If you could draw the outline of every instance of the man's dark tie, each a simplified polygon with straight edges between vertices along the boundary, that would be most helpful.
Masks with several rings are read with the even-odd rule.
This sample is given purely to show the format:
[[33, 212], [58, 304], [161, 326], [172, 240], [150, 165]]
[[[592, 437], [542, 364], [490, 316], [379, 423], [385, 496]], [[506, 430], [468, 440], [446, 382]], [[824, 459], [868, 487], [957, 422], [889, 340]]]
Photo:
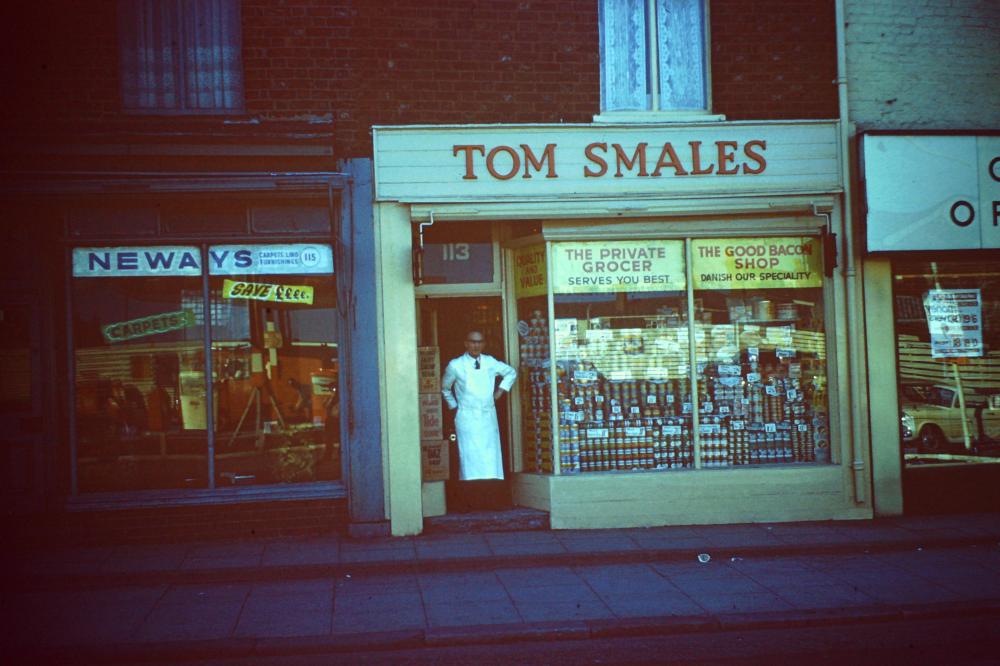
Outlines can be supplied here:
[[475, 369], [480, 369], [480, 362], [478, 358], [475, 361]]

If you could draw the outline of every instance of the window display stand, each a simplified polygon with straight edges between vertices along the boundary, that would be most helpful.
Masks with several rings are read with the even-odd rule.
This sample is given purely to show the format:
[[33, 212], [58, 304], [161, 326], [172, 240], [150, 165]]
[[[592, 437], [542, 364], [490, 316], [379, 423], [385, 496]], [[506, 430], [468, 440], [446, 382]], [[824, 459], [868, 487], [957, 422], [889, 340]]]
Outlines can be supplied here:
[[[260, 451], [263, 447], [264, 439], [261, 420], [261, 395], [263, 387], [259, 385], [255, 385], [249, 396], [242, 414], [227, 443], [227, 449], [232, 447], [240, 433], [252, 407], [255, 411], [256, 417], [256, 439], [255, 446]], [[278, 422], [282, 430], [286, 429], [286, 424], [274, 396], [268, 388], [268, 398], [276, 416]]]

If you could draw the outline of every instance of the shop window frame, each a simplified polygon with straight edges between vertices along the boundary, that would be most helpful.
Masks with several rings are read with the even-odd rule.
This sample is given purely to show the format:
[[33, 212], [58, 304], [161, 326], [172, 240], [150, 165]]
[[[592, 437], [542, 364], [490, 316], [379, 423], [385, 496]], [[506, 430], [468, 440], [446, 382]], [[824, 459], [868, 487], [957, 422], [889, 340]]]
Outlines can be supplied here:
[[[953, 392], [951, 404], [938, 406], [959, 410], [961, 403], [957, 399], [957, 386], [950, 383], [954, 379], [943, 375], [935, 380], [912, 377], [904, 384], [904, 365], [900, 357], [901, 322], [912, 325], [916, 320], [911, 316], [913, 307], [923, 307], [922, 301], [915, 304], [911, 300], [904, 309], [900, 296], [913, 296], [899, 293], [898, 284], [902, 279], [922, 277], [926, 282], [934, 273], [924, 271], [932, 263], [952, 269], [958, 264], [986, 265], [1000, 258], [1000, 250], [979, 250], [970, 252], [948, 251], [933, 253], [922, 251], [895, 253], [890, 262], [892, 321], [892, 352], [894, 356], [896, 399], [894, 421], [897, 427], [899, 460], [904, 475], [930, 473], [937, 469], [952, 468], [971, 468], [972, 462], [958, 460], [948, 461], [949, 456], [963, 456], [964, 442], [949, 441], [946, 432], [943, 449], [939, 451], [921, 450], [919, 427], [909, 438], [904, 438], [904, 430], [910, 422], [905, 420], [904, 401], [914, 402], [914, 391], [933, 391], [938, 386]], [[969, 403], [966, 408], [970, 439], [974, 445], [979, 434], [974, 405]], [[981, 400], [977, 397], [980, 387], [963, 387], [963, 398], [987, 404], [996, 399], [983, 394]], [[950, 270], [941, 274], [941, 279], [968, 278], [982, 276], [976, 271], [970, 272]], [[975, 382], [984, 380], [987, 375], [966, 367], [966, 361], [958, 360], [957, 372], [971, 374]], [[932, 464], [912, 464], [907, 461], [908, 454], [914, 460], [919, 460], [921, 456], [942, 458], [939, 462]], [[983, 331], [985, 359], [989, 350], [984, 307]], [[934, 424], [934, 417], [912, 419], [915, 424]], [[947, 286], [942, 289], [960, 289], [964, 287]], [[906, 445], [907, 441], [911, 443], [909, 453]], [[953, 365], [942, 360], [937, 360], [943, 364]]]
[[[171, 504], [183, 498], [199, 498], [199, 502], [225, 498], [227, 502], [245, 495], [249, 499], [263, 495], [322, 496], [345, 496], [345, 479], [290, 484], [265, 484], [236, 488], [220, 487], [215, 477], [215, 445], [219, 435], [213, 421], [213, 381], [210, 372], [206, 371], [207, 451], [207, 482], [205, 487], [185, 489], [156, 489], [80, 492], [78, 472], [78, 444], [77, 439], [75, 334], [73, 329], [74, 303], [71, 297], [75, 280], [80, 279], [73, 275], [73, 251], [80, 247], [122, 247], [140, 244], [144, 247], [173, 246], [181, 243], [198, 247], [202, 264], [200, 275], [202, 304], [209, 304], [206, 312], [212, 312], [208, 250], [215, 245], [239, 243], [254, 245], [300, 244], [306, 242], [329, 246], [334, 255], [334, 277], [336, 273], [336, 249], [334, 240], [330, 235], [320, 234], [293, 236], [277, 233], [233, 236], [224, 234], [212, 239], [208, 233], [196, 236], [161, 233], [155, 237], [145, 236], [129, 239], [118, 236], [97, 236], [84, 238], [72, 234], [67, 222], [64, 237], [64, 287], [66, 295], [64, 311], [68, 385], [67, 406], [70, 474], [69, 485], [70, 503], [80, 507], [99, 507], [110, 501], [114, 506], [128, 505]], [[203, 327], [202, 343], [204, 348], [206, 369], [213, 365], [211, 318], [203, 318], [199, 325]], [[340, 390], [341, 409], [344, 409], [345, 392]], [[235, 490], [238, 497], [230, 496]]]
[[[800, 219], [763, 228], [754, 223], [732, 225], [727, 228], [708, 231], [695, 224], [677, 223], [675, 231], [641, 231], [631, 235], [623, 228], [609, 235], [596, 230], [554, 230], [551, 223], [544, 226], [541, 233], [506, 242], [504, 246], [506, 262], [511, 265], [510, 253], [518, 248], [541, 244], [545, 249], [547, 267], [551, 267], [553, 258], [552, 247], [561, 241], [610, 240], [643, 239], [648, 240], [683, 240], [685, 244], [689, 335], [693, 334], [695, 302], [691, 259], [691, 240], [698, 239], [746, 237], [757, 238], [800, 235], [814, 238], [822, 245], [823, 226], [812, 222], [802, 223]], [[822, 286], [824, 329], [824, 350], [826, 365], [826, 405], [829, 440], [829, 460], [802, 464], [841, 467], [843, 439], [839, 422], [845, 406], [839, 398], [839, 374], [838, 327], [844, 323], [837, 319], [836, 291], [824, 268]], [[558, 377], [555, 362], [550, 364], [549, 386], [551, 401], [553, 471], [549, 472], [525, 470], [523, 433], [517, 425], [525, 418], [519, 400], [513, 400], [511, 436], [512, 467], [515, 473], [537, 474], [541, 476], [565, 476], [561, 468], [558, 402]], [[701, 411], [695, 408], [692, 420], [695, 463], [690, 471], [699, 472], [709, 469], [701, 464], [702, 443], [698, 417]], [[554, 300], [552, 272], [547, 270], [546, 296], [549, 340], [554, 340]], [[521, 353], [516, 326], [509, 325], [508, 344], [510, 363], [521, 369]], [[512, 279], [508, 279], [506, 315], [509, 322], [517, 322], [517, 299], [514, 293]], [[758, 469], [779, 470], [796, 469], [796, 464], [777, 464], [751, 465], [723, 468], [730, 470], [749, 470]], [[692, 345], [690, 352], [689, 376], [692, 380], [692, 391], [698, 390], [695, 350]], [[664, 470], [622, 470], [619, 474], [636, 474], [660, 473]], [[602, 472], [576, 472], [571, 476], [586, 476]], [[550, 345], [549, 360], [554, 359], [554, 351]]]
[[[498, 295], [502, 292], [503, 256], [501, 245], [500, 230], [497, 224], [490, 222], [477, 222], [450, 221], [441, 223], [460, 225], [465, 224], [488, 224], [490, 229], [491, 247], [493, 265], [492, 278], [489, 282], [473, 283], [464, 282], [446, 283], [423, 283], [415, 286], [415, 296], [419, 298], [426, 296], [432, 297], [439, 296], [487, 296]], [[417, 261], [420, 221], [413, 220], [413, 262]]]

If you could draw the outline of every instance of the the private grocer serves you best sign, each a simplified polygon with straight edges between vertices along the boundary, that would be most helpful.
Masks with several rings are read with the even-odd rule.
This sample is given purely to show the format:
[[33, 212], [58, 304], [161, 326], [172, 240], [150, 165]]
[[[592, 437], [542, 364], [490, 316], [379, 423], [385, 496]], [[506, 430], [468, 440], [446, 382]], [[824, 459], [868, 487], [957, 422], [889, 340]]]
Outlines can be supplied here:
[[558, 293], [584, 293], [678, 291], [686, 289], [684, 254], [684, 242], [679, 240], [639, 240], [635, 241], [595, 241], [554, 243], [552, 248], [553, 266], [553, 292]]

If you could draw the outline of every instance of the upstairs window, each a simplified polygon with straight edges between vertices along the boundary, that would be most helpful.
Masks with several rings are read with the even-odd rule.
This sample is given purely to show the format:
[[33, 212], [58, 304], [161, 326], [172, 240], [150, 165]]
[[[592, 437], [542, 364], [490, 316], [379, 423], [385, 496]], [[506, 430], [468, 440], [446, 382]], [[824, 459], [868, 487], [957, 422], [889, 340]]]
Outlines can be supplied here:
[[600, 0], [601, 112], [695, 112], [706, 113], [709, 108], [707, 53], [707, 0]]
[[123, 104], [127, 111], [167, 113], [225, 113], [243, 110], [243, 81], [240, 39], [240, 4], [238, 0], [118, 0], [121, 81]]

